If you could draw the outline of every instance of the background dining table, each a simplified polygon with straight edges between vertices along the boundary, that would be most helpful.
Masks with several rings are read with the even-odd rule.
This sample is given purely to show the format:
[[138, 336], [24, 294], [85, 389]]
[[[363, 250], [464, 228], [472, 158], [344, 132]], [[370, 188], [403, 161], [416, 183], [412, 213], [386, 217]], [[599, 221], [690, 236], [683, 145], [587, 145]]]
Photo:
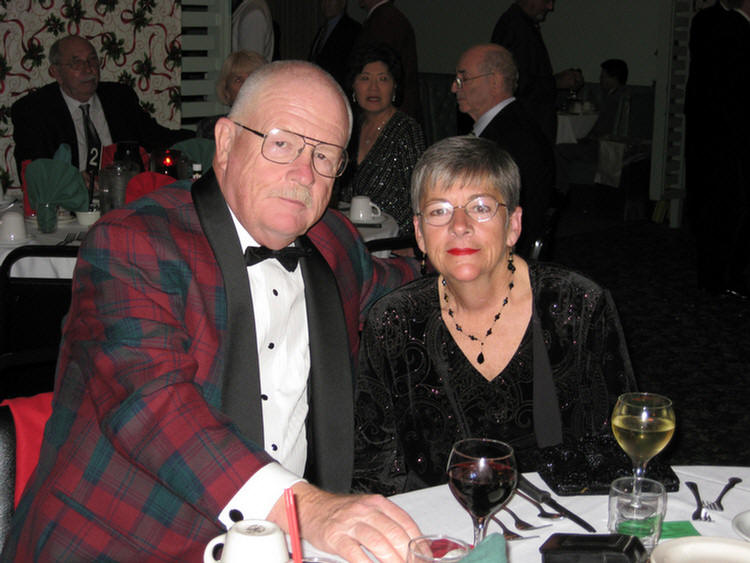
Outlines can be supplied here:
[[[681, 521], [690, 521], [701, 536], [728, 538], [739, 540], [743, 538], [733, 530], [732, 521], [735, 516], [750, 509], [750, 467], [692, 466], [675, 466], [674, 470], [680, 481], [679, 490], [668, 494], [666, 522]], [[447, 485], [442, 485], [393, 496], [389, 498], [409, 513], [425, 534], [446, 534], [471, 543], [472, 538], [472, 525], [469, 515], [454, 498]], [[538, 510], [528, 501], [515, 494], [507, 504], [519, 517], [535, 525], [552, 524], [536, 530], [520, 531], [513, 526], [513, 520], [507, 512], [501, 510], [497, 516], [512, 530], [528, 538], [508, 542], [508, 562], [513, 563], [527, 563], [542, 562], [539, 548], [552, 533], [565, 533], [586, 534], [584, 530], [568, 519], [547, 520], [537, 517]], [[608, 495], [557, 496], [553, 493], [553, 498], [595, 527], [597, 534], [607, 534], [608, 504]], [[704, 500], [714, 500], [727, 482], [733, 475], [744, 480], [734, 487], [723, 499], [724, 511], [710, 511], [711, 521], [692, 521], [691, 516], [696, 507], [695, 500], [684, 482], [693, 481], [697, 483]], [[532, 483], [545, 490], [551, 490], [536, 473], [526, 473]], [[306, 544], [302, 547], [306, 555], [327, 555]], [[489, 525], [488, 533], [501, 532], [497, 524], [493, 522]], [[662, 539], [660, 543], [674, 540]]]
[[598, 113], [594, 112], [584, 113], [579, 113], [557, 112], [557, 129], [556, 144], [567, 143], [577, 143], [578, 139], [585, 137], [592, 129], [598, 118]]
[[[35, 217], [26, 217], [25, 222], [27, 234], [27, 241], [22, 243], [0, 243], [0, 264], [11, 251], [20, 246], [27, 245], [47, 245], [68, 244], [79, 245], [90, 227], [80, 225], [73, 215], [67, 212], [58, 216], [58, 225], [55, 231], [51, 233], [43, 233], [39, 231]], [[73, 271], [75, 266], [76, 258], [58, 257], [36, 257], [23, 257], [13, 267], [10, 274], [14, 277], [59, 278], [72, 278]], [[11, 210], [23, 213], [23, 207], [19, 199], [11, 205], [0, 210], [1, 215]]]

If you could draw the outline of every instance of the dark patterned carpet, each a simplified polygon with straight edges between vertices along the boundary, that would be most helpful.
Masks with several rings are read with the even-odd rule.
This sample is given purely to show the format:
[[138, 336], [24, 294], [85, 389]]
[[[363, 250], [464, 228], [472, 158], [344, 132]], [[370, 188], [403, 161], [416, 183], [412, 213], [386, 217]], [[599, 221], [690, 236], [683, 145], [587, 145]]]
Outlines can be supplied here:
[[695, 255], [691, 236], [683, 230], [651, 222], [648, 218], [624, 221], [623, 201], [616, 191], [597, 186], [577, 186], [572, 189], [560, 219], [552, 260], [583, 272], [610, 290], [618, 307], [638, 383], [641, 390], [665, 394], [673, 399], [678, 420], [675, 438], [661, 456], [672, 464], [713, 464], [750, 466], [750, 451], [746, 439], [750, 426], [750, 301], [728, 296], [710, 296], [697, 287], [694, 267]]

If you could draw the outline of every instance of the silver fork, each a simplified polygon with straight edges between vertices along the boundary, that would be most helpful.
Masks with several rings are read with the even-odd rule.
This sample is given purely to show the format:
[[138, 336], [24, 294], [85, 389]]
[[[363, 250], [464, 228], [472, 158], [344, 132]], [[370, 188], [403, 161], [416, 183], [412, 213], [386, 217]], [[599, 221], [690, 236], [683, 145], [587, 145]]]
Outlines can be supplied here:
[[64, 239], [56, 244], [58, 245], [56, 246], [62, 246], [68, 244], [76, 240], [77, 233], [67, 233]]
[[719, 511], [723, 511], [724, 509], [721, 501], [727, 492], [737, 484], [743, 481], [741, 478], [735, 477], [730, 477], [727, 483], [717, 497], [713, 502], [703, 501], [702, 506], [710, 510]]
[[544, 507], [538, 502], [527, 495], [523, 493], [517, 489], [516, 494], [520, 496], [535, 506], [538, 510], [538, 517], [542, 518], [551, 519], [556, 519], [563, 518], [563, 515], [556, 512], [550, 512], [544, 509]]
[[514, 532], [505, 526], [503, 522], [493, 515], [491, 518], [494, 521], [500, 526], [503, 532], [504, 538], [508, 541], [522, 540], [536, 538], [540, 536], [522, 536]]
[[522, 531], [533, 530], [551, 526], [551, 524], [547, 524], [536, 526], [529, 523], [523, 520], [513, 511], [509, 507], [504, 507], [503, 510], [510, 514], [514, 520], [514, 524], [516, 528]]
[[703, 506], [697, 484], [690, 481], [686, 481], [685, 484], [691, 491], [695, 499], [696, 503], [696, 508], [692, 515], [692, 520], [698, 520], [711, 522], [712, 520], [709, 514], [707, 509]]

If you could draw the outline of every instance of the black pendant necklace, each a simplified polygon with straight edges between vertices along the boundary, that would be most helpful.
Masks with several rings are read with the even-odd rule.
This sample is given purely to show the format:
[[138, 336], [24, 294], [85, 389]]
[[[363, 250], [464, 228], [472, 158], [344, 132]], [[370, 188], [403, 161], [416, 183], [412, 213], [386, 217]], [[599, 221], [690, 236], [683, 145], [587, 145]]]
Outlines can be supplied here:
[[483, 364], [485, 360], [483, 353], [483, 348], [486, 340], [492, 333], [494, 326], [500, 318], [505, 307], [508, 304], [510, 292], [514, 288], [513, 275], [516, 269], [513, 263], [513, 254], [511, 251], [508, 261], [508, 269], [511, 273], [508, 288], [508, 293], [503, 300], [499, 311], [494, 315], [493, 320], [482, 339], [472, 334], [465, 333], [462, 328], [455, 319], [455, 313], [448, 304], [448, 297], [447, 284], [445, 278], [442, 279], [442, 283], [444, 292], [444, 300], [448, 308], [447, 310], [448, 314], [454, 322], [456, 330], [472, 341], [480, 341], [480, 351], [476, 360], [478, 364]]

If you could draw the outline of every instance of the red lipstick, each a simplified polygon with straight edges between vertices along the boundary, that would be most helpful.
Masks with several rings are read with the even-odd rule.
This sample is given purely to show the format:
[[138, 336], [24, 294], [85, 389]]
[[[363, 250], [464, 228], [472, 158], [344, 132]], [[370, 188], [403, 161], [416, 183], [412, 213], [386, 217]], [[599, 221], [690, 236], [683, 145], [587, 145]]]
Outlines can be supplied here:
[[466, 248], [453, 248], [446, 251], [450, 254], [456, 256], [460, 256], [471, 255], [478, 252], [478, 249]]

